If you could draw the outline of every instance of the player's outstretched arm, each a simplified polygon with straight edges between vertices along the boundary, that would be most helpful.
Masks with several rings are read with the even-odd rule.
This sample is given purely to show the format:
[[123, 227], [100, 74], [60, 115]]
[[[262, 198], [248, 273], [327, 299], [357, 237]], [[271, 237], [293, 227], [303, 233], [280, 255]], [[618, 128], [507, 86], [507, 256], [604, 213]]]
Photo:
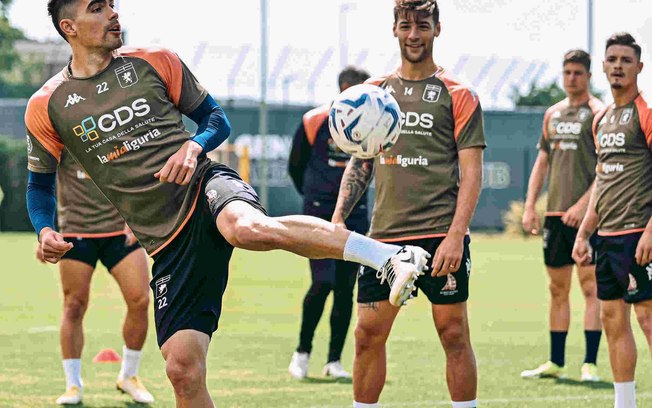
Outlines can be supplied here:
[[482, 185], [482, 173], [483, 149], [479, 147], [474, 147], [458, 151], [461, 176], [459, 190], [455, 212], [449, 231], [435, 253], [432, 264], [433, 268], [432, 276], [443, 276], [459, 269], [463, 251], [463, 241], [469, 227], [471, 219], [477, 205]]
[[29, 176], [27, 190], [27, 203], [28, 213], [35, 230], [38, 235], [40, 244], [39, 248], [40, 254], [39, 258], [51, 263], [57, 263], [64, 254], [74, 246], [65, 241], [62, 235], [54, 230], [54, 217], [56, 209], [56, 198], [55, 193], [56, 173], [36, 173], [29, 170]]
[[536, 202], [544, 183], [548, 171], [549, 161], [549, 154], [543, 150], [539, 150], [529, 181], [522, 222], [523, 227], [525, 231], [535, 235], [538, 233], [540, 226], [540, 220], [535, 208]]
[[335, 210], [332, 217], [332, 222], [342, 226], [350, 213], [364, 193], [368, 187], [373, 175], [374, 165], [373, 159], [360, 159], [352, 156], [343, 175], [339, 193]]

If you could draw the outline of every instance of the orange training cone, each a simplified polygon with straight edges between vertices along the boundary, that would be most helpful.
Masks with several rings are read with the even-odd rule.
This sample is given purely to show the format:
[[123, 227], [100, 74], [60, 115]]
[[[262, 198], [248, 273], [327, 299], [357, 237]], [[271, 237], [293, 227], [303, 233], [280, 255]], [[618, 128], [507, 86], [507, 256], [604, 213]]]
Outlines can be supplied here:
[[102, 349], [93, 359], [93, 363], [111, 363], [120, 362], [121, 358], [119, 354], [114, 350], [112, 349]]

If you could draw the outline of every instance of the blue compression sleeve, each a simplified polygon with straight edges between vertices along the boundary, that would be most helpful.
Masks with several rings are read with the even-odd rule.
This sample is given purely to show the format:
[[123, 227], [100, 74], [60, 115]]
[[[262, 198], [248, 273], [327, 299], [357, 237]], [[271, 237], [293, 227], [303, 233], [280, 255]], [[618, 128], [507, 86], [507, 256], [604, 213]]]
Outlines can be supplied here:
[[54, 222], [56, 207], [55, 184], [56, 186], [56, 173], [37, 173], [29, 171], [26, 197], [28, 213], [35, 230], [38, 236], [43, 228], [48, 227], [55, 230]]
[[187, 116], [199, 126], [195, 136], [190, 139], [194, 141], [203, 147], [203, 152], [207, 153], [213, 150], [223, 143], [229, 137], [231, 130], [231, 126], [223, 110], [209, 94], [198, 107]]

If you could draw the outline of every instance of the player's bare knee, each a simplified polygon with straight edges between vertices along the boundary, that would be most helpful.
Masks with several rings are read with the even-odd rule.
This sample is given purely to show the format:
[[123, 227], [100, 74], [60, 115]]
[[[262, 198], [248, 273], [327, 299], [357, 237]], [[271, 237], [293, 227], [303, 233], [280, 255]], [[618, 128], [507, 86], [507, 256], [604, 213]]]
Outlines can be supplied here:
[[66, 320], [73, 321], [78, 321], [82, 319], [87, 309], [88, 305], [88, 298], [80, 296], [69, 295], [64, 297], [64, 309], [63, 313]]
[[145, 293], [137, 296], [134, 296], [127, 299], [126, 300], [128, 310], [135, 312], [143, 312], [147, 313], [149, 305], [149, 293]]
[[205, 369], [203, 362], [196, 358], [192, 358], [192, 353], [172, 352], [167, 356], [166, 363], [166, 373], [175, 390], [176, 394], [184, 398], [191, 398], [197, 394], [203, 385]]
[[568, 301], [570, 288], [566, 285], [555, 281], [551, 281], [549, 285], [549, 289], [552, 301], [555, 302], [564, 302]]
[[464, 325], [464, 323], [461, 318], [459, 319], [453, 319], [439, 328], [438, 333], [442, 346], [447, 354], [464, 352], [469, 346], [469, 337]]
[[374, 325], [362, 325], [358, 323], [354, 329], [355, 341], [355, 348], [356, 354], [364, 353], [366, 351], [375, 350], [384, 345], [387, 338], [387, 334], [380, 325], [372, 326]]

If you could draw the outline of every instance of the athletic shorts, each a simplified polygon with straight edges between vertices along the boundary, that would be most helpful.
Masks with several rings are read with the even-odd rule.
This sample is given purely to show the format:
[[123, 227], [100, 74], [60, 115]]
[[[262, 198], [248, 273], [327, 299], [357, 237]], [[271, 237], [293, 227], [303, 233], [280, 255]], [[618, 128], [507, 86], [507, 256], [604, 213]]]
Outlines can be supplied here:
[[244, 201], [265, 213], [253, 188], [244, 182], [235, 171], [226, 166], [214, 163], [203, 177], [195, 210], [179, 234], [165, 248], [155, 255], [150, 286], [154, 293], [155, 323], [159, 348], [173, 335], [180, 330], [190, 329], [205, 333], [210, 337], [217, 329], [222, 307], [222, 297], [227, 285], [229, 263], [233, 248], [217, 230], [216, 219], [221, 210], [230, 202], [238, 200]]
[[[469, 298], [469, 283], [471, 268], [470, 247], [470, 238], [467, 234], [464, 238], [462, 259], [458, 270], [445, 276], [437, 277], [432, 277], [429, 263], [429, 270], [423, 275], [418, 278], [415, 284], [417, 288], [413, 294], [415, 297], [420, 289], [427, 297], [432, 304], [452, 304], [464, 302]], [[381, 285], [374, 269], [363, 265], [360, 269], [358, 280], [358, 303], [368, 303], [388, 300], [390, 292], [390, 287], [387, 280]], [[392, 244], [420, 246], [433, 256], [444, 238], [442, 237], [397, 242]]]
[[132, 252], [142, 247], [138, 242], [132, 245], [126, 245], [126, 235], [119, 235], [111, 237], [95, 238], [68, 237], [64, 238], [65, 241], [73, 244], [73, 248], [67, 252], [61, 259], [66, 259], [79, 261], [89, 265], [95, 269], [98, 259], [106, 267], [109, 272], [121, 261]]
[[628, 303], [635, 303], [652, 299], [652, 263], [644, 267], [637, 264], [635, 258], [636, 248], [642, 233], [635, 233], [617, 236], [598, 236], [597, 251], [596, 276], [598, 293], [598, 298], [602, 300], [611, 300], [622, 299]]
[[[576, 264], [572, 257], [572, 251], [578, 230], [563, 223], [560, 216], [546, 216], [544, 221], [543, 238], [544, 262], [546, 266], [556, 268]], [[596, 233], [590, 237], [589, 242], [594, 250], [591, 262], [594, 265], [596, 261], [595, 253], [596, 239]]]
[[[357, 264], [340, 260], [330, 259], [310, 259], [310, 266], [313, 281], [329, 283], [335, 286], [337, 273], [352, 274], [353, 287], [356, 272], [359, 266]], [[346, 221], [346, 225], [349, 230], [359, 233], [363, 235], [367, 233], [369, 226], [368, 213], [366, 204], [361, 204], [354, 208]], [[325, 220], [330, 221], [335, 208], [335, 202], [320, 201], [314, 200], [304, 200], [303, 214], [317, 217]]]

